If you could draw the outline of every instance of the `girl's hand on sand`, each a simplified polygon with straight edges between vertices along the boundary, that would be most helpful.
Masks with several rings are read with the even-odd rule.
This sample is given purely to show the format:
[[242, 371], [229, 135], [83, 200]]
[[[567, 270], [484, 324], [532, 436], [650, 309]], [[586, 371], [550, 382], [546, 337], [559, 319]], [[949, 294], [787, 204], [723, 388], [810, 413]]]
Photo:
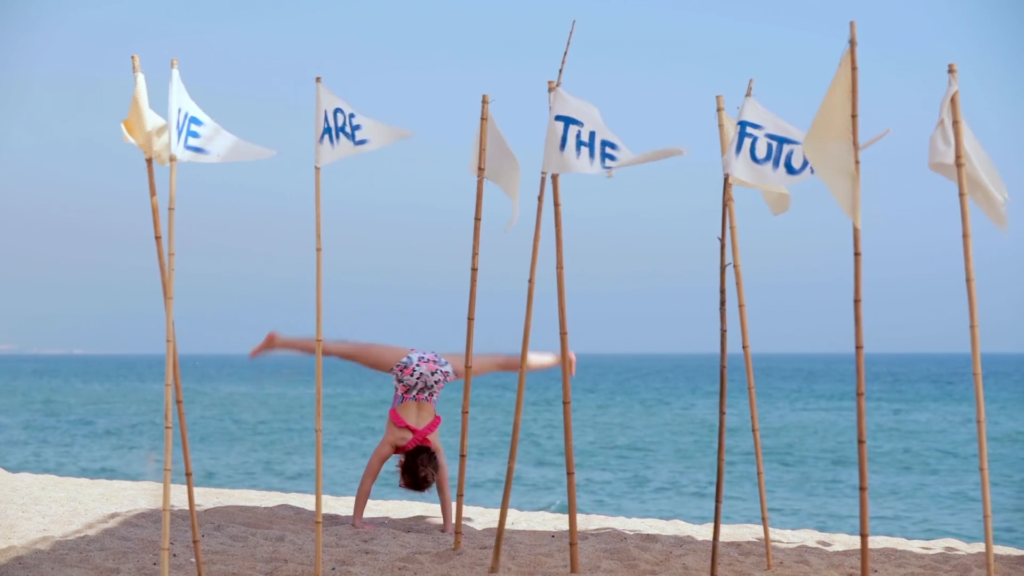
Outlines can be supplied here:
[[441, 528], [442, 533], [449, 534], [453, 533], [454, 531], [453, 525], [445, 525]]
[[360, 521], [359, 522], [353, 521], [352, 524], [353, 527], [359, 530], [371, 530], [375, 529], [375, 525]]
[[277, 333], [272, 331], [265, 338], [261, 343], [250, 352], [250, 359], [254, 358], [264, 353], [271, 351], [276, 347], [278, 339]]

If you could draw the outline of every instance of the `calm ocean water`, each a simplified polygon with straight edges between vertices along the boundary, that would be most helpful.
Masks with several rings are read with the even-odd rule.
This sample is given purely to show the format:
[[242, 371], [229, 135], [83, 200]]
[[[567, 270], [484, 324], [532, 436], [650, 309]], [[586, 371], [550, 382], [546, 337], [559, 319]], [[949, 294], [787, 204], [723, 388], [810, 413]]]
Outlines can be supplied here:
[[[678, 518], [698, 524], [713, 521], [718, 389], [717, 356], [581, 356], [573, 386], [573, 417], [579, 512], [620, 516]], [[868, 355], [866, 363], [872, 534], [925, 539], [951, 537], [971, 542], [983, 541], [974, 402], [969, 355]], [[97, 478], [161, 481], [162, 460], [163, 356], [0, 356], [0, 466], [8, 470]], [[311, 493], [314, 486], [314, 365], [309, 357], [281, 356], [251, 361], [235, 356], [188, 356], [181, 359], [194, 471], [197, 485]], [[838, 355], [755, 355], [755, 364], [769, 512], [773, 527], [856, 534], [859, 528], [853, 357]], [[353, 495], [368, 457], [383, 431], [392, 391], [390, 377], [325, 358], [324, 415], [325, 493]], [[1024, 549], [1024, 355], [989, 355], [984, 360], [995, 542]], [[555, 370], [529, 375], [512, 505], [515, 509], [566, 511], [560, 374]], [[466, 503], [496, 508], [500, 505], [515, 396], [515, 374], [498, 374], [473, 380]], [[760, 516], [742, 356], [731, 356], [724, 522], [758, 524]], [[447, 387], [438, 408], [445, 421], [441, 429], [454, 481], [457, 462], [462, 382]], [[436, 496], [411, 493], [397, 488], [397, 475], [389, 464], [374, 489], [373, 498], [435, 500]], [[173, 478], [184, 483], [177, 430]]]

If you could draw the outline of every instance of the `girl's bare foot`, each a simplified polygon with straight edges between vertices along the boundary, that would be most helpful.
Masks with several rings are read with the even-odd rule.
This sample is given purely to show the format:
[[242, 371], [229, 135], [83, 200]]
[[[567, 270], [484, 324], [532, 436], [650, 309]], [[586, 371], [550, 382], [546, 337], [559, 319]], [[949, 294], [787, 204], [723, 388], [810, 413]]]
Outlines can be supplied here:
[[570, 360], [570, 375], [575, 377], [576, 369], [576, 356], [574, 352], [569, 352]]
[[270, 351], [276, 348], [278, 340], [278, 333], [271, 331], [260, 344], [251, 351], [249, 357], [253, 358]]

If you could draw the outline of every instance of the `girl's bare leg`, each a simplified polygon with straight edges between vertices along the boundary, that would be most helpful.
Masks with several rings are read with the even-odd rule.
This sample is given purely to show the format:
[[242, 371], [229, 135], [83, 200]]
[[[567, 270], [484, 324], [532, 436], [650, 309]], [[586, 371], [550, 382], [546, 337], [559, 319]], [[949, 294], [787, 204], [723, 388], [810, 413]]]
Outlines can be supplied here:
[[[362, 365], [368, 368], [387, 373], [403, 358], [409, 353], [410, 349], [396, 346], [367, 343], [324, 340], [322, 346], [322, 351], [325, 356], [333, 356]], [[315, 354], [316, 350], [316, 340], [312, 338], [291, 338], [282, 336], [271, 331], [261, 343], [249, 353], [251, 358], [273, 351], [284, 350]]]

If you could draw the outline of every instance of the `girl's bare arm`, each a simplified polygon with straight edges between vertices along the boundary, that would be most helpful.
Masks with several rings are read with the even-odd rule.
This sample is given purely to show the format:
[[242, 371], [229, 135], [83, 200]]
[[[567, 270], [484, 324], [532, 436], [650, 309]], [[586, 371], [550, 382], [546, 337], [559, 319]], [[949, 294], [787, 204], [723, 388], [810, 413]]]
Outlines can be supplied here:
[[367, 464], [358, 488], [353, 509], [352, 525], [357, 528], [364, 528], [363, 515], [374, 484], [383, 466], [393, 454], [394, 446], [384, 437], [373, 452]]

